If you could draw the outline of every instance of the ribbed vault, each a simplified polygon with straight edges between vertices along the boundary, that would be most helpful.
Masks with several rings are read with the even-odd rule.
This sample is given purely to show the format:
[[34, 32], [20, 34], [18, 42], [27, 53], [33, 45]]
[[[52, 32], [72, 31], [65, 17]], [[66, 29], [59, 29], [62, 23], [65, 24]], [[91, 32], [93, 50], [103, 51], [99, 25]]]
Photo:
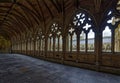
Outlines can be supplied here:
[[38, 26], [42, 31], [42, 32], [46, 33], [47, 30], [49, 30], [47, 26], [51, 21], [51, 20], [55, 19], [64, 20], [66, 18], [68, 18], [72, 15], [68, 13], [72, 13], [75, 10], [79, 8], [82, 8], [88, 10], [92, 14], [96, 16], [100, 14], [95, 15], [98, 11], [100, 13], [105, 7], [105, 6], [112, 3], [112, 1], [117, 1], [115, 0], [111, 0], [111, 3], [110, 2], [109, 0], [1, 0], [0, 3], [0, 34], [7, 38], [11, 39], [13, 37], [17, 37], [23, 35], [23, 33], [25, 34], [29, 34], [27, 33], [32, 32], [34, 34], [36, 34], [36, 31], [38, 31]]

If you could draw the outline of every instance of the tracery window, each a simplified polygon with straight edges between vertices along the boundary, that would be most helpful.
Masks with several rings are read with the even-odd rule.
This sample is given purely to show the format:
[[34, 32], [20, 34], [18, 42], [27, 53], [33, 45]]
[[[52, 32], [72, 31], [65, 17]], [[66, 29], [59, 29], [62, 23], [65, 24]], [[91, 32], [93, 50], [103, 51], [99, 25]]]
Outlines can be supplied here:
[[23, 39], [21, 45], [22, 43], [22, 51], [26, 50], [25, 49], [25, 43]]
[[86, 47], [85, 43], [86, 35], [83, 30], [80, 35], [80, 51], [86, 52], [85, 51]]
[[72, 51], [77, 51], [77, 36], [75, 32], [72, 36]]
[[70, 23], [69, 25], [68, 36], [67, 40], [68, 38], [66, 45], [67, 43], [67, 51], [77, 51], [77, 36], [75, 32], [75, 28], [74, 30], [73, 25], [72, 27]]
[[72, 46], [71, 42], [71, 38], [70, 34], [68, 34], [66, 42], [67, 42], [66, 45], [66, 50], [69, 51], [71, 50], [71, 44]]
[[37, 38], [38, 44], [38, 50], [39, 52], [42, 51], [42, 40], [44, 36], [44, 34], [43, 36], [41, 31], [39, 31], [38, 34]]
[[52, 41], [53, 43], [52, 34], [49, 34], [48, 41], [48, 51], [52, 51], [52, 43], [53, 45]]
[[59, 24], [55, 23], [53, 23], [50, 28], [50, 33], [48, 39], [48, 51], [62, 51], [62, 40], [61, 27], [60, 28]]
[[105, 30], [103, 30], [102, 37], [102, 43], [103, 41], [102, 46], [102, 51], [105, 52], [111, 52], [111, 39], [112, 35], [111, 30], [107, 25], [105, 28]]
[[[89, 14], [83, 11], [84, 12], [79, 12], [74, 16], [73, 21], [74, 28], [76, 31], [76, 33], [78, 33], [80, 38], [79, 41], [79, 46], [80, 44], [79, 49], [80, 47], [79, 51], [84, 52], [94, 52], [95, 47], [94, 43], [95, 45], [95, 26], [94, 21]], [[76, 40], [77, 42], [77, 39]]]
[[31, 38], [31, 51], [35, 50], [34, 49], [34, 38]]
[[24, 51], [26, 51], [26, 40], [24, 40]]
[[36, 40], [35, 44], [36, 42], [35, 46], [36, 44], [36, 51], [40, 50], [39, 49], [39, 37], [37, 35]]
[[120, 20], [118, 17], [117, 19], [115, 15], [116, 9], [112, 8], [110, 10], [109, 9], [105, 15], [104, 20], [104, 21], [102, 25], [103, 28], [102, 33], [102, 51], [105, 52], [120, 52], [120, 48], [119, 37], [120, 32], [118, 23]]
[[115, 37], [114, 35], [115, 39], [114, 38], [115, 42], [113, 43], [115, 43], [114, 47], [115, 45], [114, 49], [115, 47], [114, 51], [116, 52], [120, 52], [120, 23], [117, 28], [115, 30]]
[[108, 11], [105, 18], [104, 27], [102, 34], [102, 51], [105, 52], [111, 52], [112, 51], [111, 46], [112, 48], [112, 42], [110, 41], [114, 40], [112, 38], [112, 33], [113, 35], [112, 30], [113, 30], [112, 23], [114, 17], [113, 16], [113, 11], [111, 10], [109, 11]]
[[62, 51], [62, 47], [63, 43], [62, 38], [63, 40], [62, 35], [60, 35], [59, 38], [59, 51]]
[[31, 47], [30, 43], [31, 45], [30, 40], [30, 38], [28, 38], [27, 49], [28, 51], [32, 50], [29, 48]]
[[88, 50], [89, 52], [93, 52], [94, 50], [94, 49], [95, 45], [94, 47], [95, 41], [95, 34], [93, 30], [91, 29], [88, 34]]
[[41, 40], [41, 51], [45, 51], [45, 37], [46, 36], [42, 35]]
[[17, 50], [19, 50], [19, 43], [16, 44]]
[[[115, 30], [114, 37], [114, 51], [116, 52], [120, 52], [120, 25], [119, 23]], [[120, 0], [118, 0], [118, 1], [116, 8], [117, 12], [118, 11], [119, 14], [120, 12]], [[117, 18], [113, 21], [117, 22], [115, 21], [119, 22], [120, 20], [120, 18]]]
[[60, 50], [58, 48], [59, 43], [58, 45], [59, 41], [58, 43], [59, 39], [56, 35], [55, 40], [55, 51], [56, 51]]

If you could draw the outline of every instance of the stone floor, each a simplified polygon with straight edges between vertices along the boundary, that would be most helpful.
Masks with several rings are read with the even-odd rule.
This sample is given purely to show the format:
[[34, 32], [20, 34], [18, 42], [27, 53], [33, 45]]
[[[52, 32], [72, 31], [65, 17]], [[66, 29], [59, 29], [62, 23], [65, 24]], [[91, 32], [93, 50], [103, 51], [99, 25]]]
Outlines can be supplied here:
[[16, 54], [0, 54], [0, 83], [120, 83], [120, 76], [113, 75], [104, 73], [97, 72], [89, 70], [82, 69], [74, 67], [68, 66], [63, 65], [50, 62], [41, 60], [34, 58], [22, 55]]

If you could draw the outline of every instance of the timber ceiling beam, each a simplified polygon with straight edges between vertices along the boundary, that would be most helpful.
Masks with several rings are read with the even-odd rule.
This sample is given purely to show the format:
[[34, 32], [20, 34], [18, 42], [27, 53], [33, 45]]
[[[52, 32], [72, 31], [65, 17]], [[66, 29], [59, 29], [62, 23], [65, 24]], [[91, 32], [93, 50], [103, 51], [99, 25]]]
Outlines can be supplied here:
[[58, 12], [59, 14], [61, 11], [59, 4], [56, 4], [55, 1], [51, 0], [51, 2]]
[[20, 31], [17, 29], [16, 28], [16, 23], [14, 26], [8, 22], [6, 22], [3, 27], [7, 29], [11, 29], [12, 26], [12, 30], [9, 31], [14, 31], [19, 34], [19, 33], [21, 30]]
[[[23, 23], [20, 22], [22, 21], [17, 20], [16, 22], [15, 19], [11, 20], [13, 19], [9, 19], [9, 21], [5, 22], [9, 25], [14, 27], [11, 28], [16, 30], [14, 31], [16, 31], [21, 34], [21, 33], [26, 31], [26, 29], [27, 29]], [[14, 25], [13, 26], [13, 24], [14, 24]], [[17, 27], [17, 28], [16, 29], [16, 27]], [[24, 28], [21, 28], [22, 27]]]
[[20, 3], [16, 3], [17, 5], [21, 7], [21, 9], [22, 9], [26, 12], [28, 13], [29, 11], [29, 14], [33, 17], [37, 24], [39, 24], [40, 19], [39, 18], [39, 22], [37, 18], [38, 15], [30, 9], [28, 8], [24, 5]]
[[[25, 22], [26, 22], [28, 25], [32, 26], [31, 20], [29, 19], [29, 17], [26, 12], [23, 11], [23, 12], [17, 11], [17, 9], [13, 9], [13, 13], [17, 13], [19, 15], [18, 17], [20, 17], [24, 19]], [[24, 15], [23, 12], [26, 14]], [[26, 16], [25, 15], [26, 15]], [[27, 16], [27, 17], [26, 17]]]
[[[37, 1], [39, 8], [40, 11], [42, 16], [44, 25], [45, 25], [45, 18], [44, 13], [41, 6], [40, 1], [40, 0], [39, 1], [37, 0]], [[42, 29], [43, 31], [43, 28]]]
[[13, 17], [17, 19], [14, 19], [14, 21], [21, 20], [19, 21], [23, 22], [24, 25], [28, 26], [27, 29], [28, 27], [29, 29], [30, 25], [28, 21], [27, 22], [25, 18], [14, 13], [10, 13], [12, 14], [8, 17], [11, 17], [13, 20]]
[[12, 3], [12, 4], [6, 13], [5, 18], [4, 16], [2, 24], [0, 24], [1, 27], [3, 23], [4, 25], [4, 23], [6, 19], [13, 7], [15, 3]]
[[35, 12], [37, 16], [37, 17], [42, 20], [41, 17], [42, 19], [42, 16], [37, 9], [36, 7], [35, 9], [35, 5], [34, 5], [29, 1], [31, 0], [26, 0], [28, 4], [32, 7]]
[[45, 6], [49, 12], [49, 13], [51, 17], [51, 18], [55, 18], [54, 17], [51, 10], [50, 9], [47, 4], [45, 0], [43, 0], [43, 2]]

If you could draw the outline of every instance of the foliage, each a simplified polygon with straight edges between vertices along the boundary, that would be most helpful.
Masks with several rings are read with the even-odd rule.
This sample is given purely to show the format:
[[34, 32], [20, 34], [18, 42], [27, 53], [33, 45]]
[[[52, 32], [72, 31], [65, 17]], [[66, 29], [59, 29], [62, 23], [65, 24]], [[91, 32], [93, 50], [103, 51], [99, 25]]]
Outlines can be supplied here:
[[0, 36], [0, 50], [5, 49], [10, 47], [10, 41], [5, 39], [3, 36]]

